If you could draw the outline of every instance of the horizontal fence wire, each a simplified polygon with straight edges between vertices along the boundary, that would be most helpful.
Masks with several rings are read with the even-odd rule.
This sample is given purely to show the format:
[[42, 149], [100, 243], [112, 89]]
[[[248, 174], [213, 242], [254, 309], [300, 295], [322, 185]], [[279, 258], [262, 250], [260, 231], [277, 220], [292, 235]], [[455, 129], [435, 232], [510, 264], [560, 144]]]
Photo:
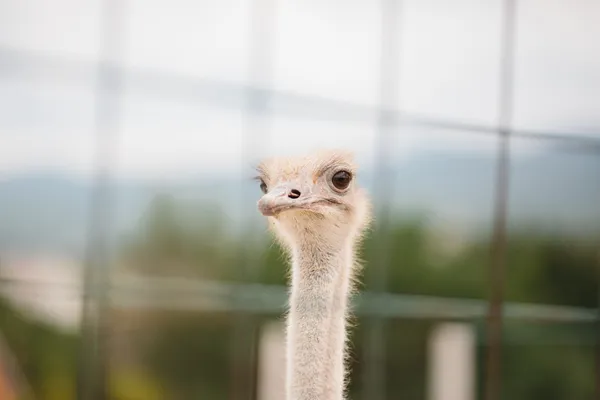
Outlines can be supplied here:
[[[551, 141], [551, 149], [600, 154], [600, 132], [533, 129], [512, 126], [510, 119], [502, 118], [498, 124], [484, 124], [404, 111], [396, 104], [369, 105], [266, 87], [264, 82], [248, 84], [201, 78], [137, 67], [126, 67], [108, 60], [97, 60], [16, 48], [0, 45], [0, 76], [88, 87], [97, 94], [104, 93], [101, 102], [110, 103], [109, 95], [117, 96], [124, 89], [168, 100], [201, 103], [211, 107], [243, 111], [247, 116], [264, 115], [351, 123], [368, 127], [380, 126], [379, 135], [404, 127], [439, 129], [449, 133], [462, 132], [501, 138], [518, 138]], [[249, 316], [284, 313], [288, 294], [285, 286], [252, 283], [238, 284], [230, 282], [169, 278], [130, 277], [115, 279], [104, 283], [100, 307], [104, 309], [185, 310], [208, 312], [226, 312]], [[493, 313], [498, 321], [583, 325], [567, 335], [542, 340], [545, 334], [531, 327], [495, 326], [496, 336], [477, 335], [479, 343], [494, 348], [487, 366], [492, 369], [486, 380], [489, 400], [500, 398], [500, 344], [506, 340], [518, 343], [580, 343], [600, 346], [596, 339], [600, 318], [598, 309], [507, 302], [498, 294], [492, 303], [496, 305]], [[352, 299], [355, 313], [359, 316], [374, 317], [374, 321], [396, 319], [456, 320], [483, 323], [490, 314], [490, 302], [485, 300], [388, 293], [381, 283], [371, 291], [361, 292]], [[66, 301], [80, 300], [82, 292], [92, 291], [103, 279], [89, 277], [88, 287], [75, 283], [31, 281], [0, 278], [0, 293], [4, 294], [16, 288], [34, 293], [42, 286], [60, 286], [67, 292]], [[90, 398], [90, 391], [105, 384], [107, 364], [104, 358], [82, 348], [81, 368], [85, 373], [81, 376], [79, 398]], [[102, 348], [98, 327], [104, 320], [96, 316], [90, 316], [88, 331], [82, 334], [94, 342], [91, 347]], [[265, 36], [251, 47], [250, 57], [258, 57], [265, 63], [273, 56], [271, 47], [259, 55]], [[384, 382], [370, 375], [373, 396], [364, 398], [384, 398]], [[99, 70], [107, 76], [120, 77], [118, 88], [99, 81]], [[237, 327], [238, 338], [255, 325], [251, 319], [243, 319]], [[90, 247], [104, 254], [103, 246], [96, 248], [107, 237], [92, 237]], [[250, 127], [245, 133], [244, 140], [251, 144], [259, 129]], [[506, 199], [509, 195], [503, 192], [498, 196], [504, 199], [498, 206], [504, 219], [507, 211]], [[233, 358], [242, 365], [251, 365], [255, 354]], [[499, 167], [508, 170], [510, 151], [507, 141], [504, 155], [506, 164]], [[240, 353], [249, 343], [234, 343], [232, 348]], [[375, 375], [385, 375], [384, 365], [380, 363]], [[242, 398], [246, 390], [241, 386], [234, 398]], [[381, 280], [387, 263], [379, 262]], [[495, 270], [504, 270], [504, 262], [498, 261]], [[103, 29], [102, 36], [111, 36], [110, 29]], [[105, 115], [96, 122], [98, 128], [104, 123]], [[372, 341], [375, 345], [381, 334], [375, 334]], [[493, 241], [502, 242], [505, 232]], [[390, 27], [386, 40], [397, 27]], [[252, 75], [250, 82], [261, 81]], [[600, 367], [596, 378], [600, 383]], [[245, 268], [255, 268], [254, 262]], [[243, 373], [234, 369], [234, 375]], [[503, 182], [496, 182], [497, 189]], [[372, 345], [371, 351], [379, 347]]]
[[[263, 314], [277, 314], [284, 311], [288, 293], [286, 286], [253, 283], [247, 284], [210, 280], [198, 280], [183, 278], [162, 277], [158, 278], [132, 276], [116, 279], [108, 286], [110, 303], [115, 308], [182, 310], [205, 312], [249, 312]], [[353, 299], [355, 313], [364, 316], [374, 315], [388, 319], [454, 319], [467, 320], [484, 318], [486, 314], [487, 301], [483, 300], [450, 297], [372, 292], [366, 291], [356, 295]], [[558, 305], [554, 305], [514, 302], [504, 302], [503, 318], [535, 322], [562, 323], [580, 323], [587, 324], [600, 322], [600, 316], [596, 309]], [[32, 295], [39, 292], [42, 287], [54, 287], [62, 289], [64, 301], [74, 301], [79, 299], [81, 284], [76, 282], [60, 282], [3, 278], [0, 282], [0, 293], [6, 293], [15, 289], [22, 293], [30, 291]]]
[[[543, 139], [563, 143], [570, 148], [596, 153], [600, 153], [600, 132], [592, 131], [533, 129], [496, 126], [444, 118], [356, 103], [320, 96], [303, 94], [287, 91], [213, 79], [206, 79], [140, 68], [127, 68], [108, 63], [106, 69], [120, 75], [127, 89], [168, 99], [199, 102], [218, 108], [248, 110], [247, 98], [250, 92], [251, 97], [267, 99], [254, 111], [258, 113], [289, 116], [297, 118], [336, 121], [372, 125], [385, 114], [384, 120], [390, 125], [423, 127], [452, 131], [470, 132], [487, 135], [497, 135], [503, 131], [509, 131], [512, 137], [531, 139]], [[16, 49], [0, 45], [0, 75], [62, 82], [68, 84], [92, 85], [98, 62], [73, 57]]]

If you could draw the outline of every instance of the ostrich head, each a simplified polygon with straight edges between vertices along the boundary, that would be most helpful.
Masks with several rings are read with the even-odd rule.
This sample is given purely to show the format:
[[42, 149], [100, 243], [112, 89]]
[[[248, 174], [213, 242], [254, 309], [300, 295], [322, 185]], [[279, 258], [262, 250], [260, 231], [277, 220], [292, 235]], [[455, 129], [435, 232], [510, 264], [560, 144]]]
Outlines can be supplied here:
[[268, 159], [258, 166], [260, 186], [264, 194], [258, 202], [258, 210], [267, 217], [278, 238], [291, 254], [291, 286], [287, 336], [287, 399], [316, 399], [339, 400], [343, 399], [345, 373], [344, 358], [346, 335], [346, 315], [348, 298], [357, 265], [354, 261], [354, 246], [369, 221], [370, 206], [366, 193], [356, 185], [356, 168], [351, 154], [339, 151], [324, 151], [301, 157]]
[[293, 248], [300, 244], [317, 244], [337, 247], [358, 238], [368, 223], [370, 212], [370, 203], [364, 191], [356, 185], [356, 166], [350, 153], [339, 151], [324, 151], [301, 157], [267, 159], [258, 166], [260, 187], [264, 194], [258, 203], [258, 208], [261, 213], [269, 218], [271, 226], [286, 245]]

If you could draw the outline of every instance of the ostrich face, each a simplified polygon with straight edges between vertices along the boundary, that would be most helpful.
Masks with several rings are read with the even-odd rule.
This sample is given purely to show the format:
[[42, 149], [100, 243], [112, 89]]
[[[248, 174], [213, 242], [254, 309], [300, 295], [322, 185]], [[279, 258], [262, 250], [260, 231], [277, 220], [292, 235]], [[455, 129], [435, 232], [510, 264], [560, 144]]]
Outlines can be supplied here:
[[337, 151], [329, 151], [296, 158], [279, 158], [266, 160], [258, 166], [260, 187], [264, 194], [258, 202], [258, 210], [269, 219], [279, 232], [296, 240], [298, 234], [308, 234], [321, 239], [326, 239], [326, 235], [339, 237], [341, 235], [345, 237], [362, 229], [368, 220], [369, 204], [367, 197], [363, 190], [356, 186], [355, 178], [356, 170], [351, 154]]

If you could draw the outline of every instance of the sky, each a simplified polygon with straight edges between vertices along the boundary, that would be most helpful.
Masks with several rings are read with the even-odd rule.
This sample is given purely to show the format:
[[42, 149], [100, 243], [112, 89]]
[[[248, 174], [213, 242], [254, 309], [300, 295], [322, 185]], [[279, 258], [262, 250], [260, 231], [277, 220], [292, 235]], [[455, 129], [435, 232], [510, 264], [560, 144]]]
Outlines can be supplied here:
[[[117, 46], [108, 58], [134, 77], [139, 71], [188, 78], [195, 82], [256, 85], [296, 95], [309, 96], [368, 106], [380, 105], [381, 2], [350, 0], [255, 0], [267, 9], [258, 25], [270, 46], [260, 46], [258, 50], [272, 54], [252, 72], [249, 66], [252, 0], [191, 1], [122, 0], [122, 28], [112, 27]], [[74, 0], [0, 0], [0, 174], [49, 169], [88, 174], [93, 166], [95, 103], [93, 71], [71, 67], [100, 60], [101, 2]], [[117, 127], [106, 131], [118, 134], [113, 168], [120, 176], [166, 178], [192, 171], [237, 173], [246, 167], [245, 149], [252, 143], [252, 159], [267, 155], [295, 153], [323, 147], [342, 147], [354, 150], [363, 165], [375, 161], [375, 118], [350, 115], [326, 118], [299, 118], [284, 114], [249, 116], [243, 109], [243, 92], [234, 90], [223, 102], [199, 101], [185, 82], [176, 90], [164, 82], [147, 79], [141, 84], [133, 78], [125, 80], [122, 92], [109, 100], [117, 112]], [[398, 11], [398, 80], [388, 83], [397, 94], [397, 108], [410, 113], [491, 126], [498, 122], [500, 42], [502, 2], [498, 0], [403, 0]], [[518, 10], [513, 125], [521, 129], [580, 132], [600, 138], [600, 55], [598, 51], [600, 3], [593, 0], [520, 0]], [[424, 150], [481, 154], [494, 152], [494, 141], [469, 133], [404, 127], [391, 142], [393, 155], [405, 158]], [[269, 140], [244, 141], [249, 133]], [[40, 64], [39, 54], [49, 57], [53, 64]], [[539, 144], [517, 147], [535, 151]]]

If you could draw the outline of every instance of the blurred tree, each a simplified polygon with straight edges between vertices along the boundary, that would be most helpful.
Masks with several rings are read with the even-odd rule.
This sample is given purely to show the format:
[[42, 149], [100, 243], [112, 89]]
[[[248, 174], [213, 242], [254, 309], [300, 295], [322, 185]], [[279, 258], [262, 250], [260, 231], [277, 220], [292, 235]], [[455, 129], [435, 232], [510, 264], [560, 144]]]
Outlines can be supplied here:
[[[364, 244], [367, 269], [378, 256], [388, 260], [386, 286], [390, 292], [485, 299], [487, 295], [487, 267], [489, 263], [489, 238], [485, 236], [475, 240], [467, 240], [448, 251], [444, 246], [444, 238], [427, 226], [423, 218], [390, 221], [390, 232], [371, 231]], [[144, 362], [163, 383], [170, 398], [224, 398], [227, 387], [236, 383], [229, 382], [227, 350], [230, 342], [228, 316], [194, 315], [172, 312], [169, 318], [151, 320], [152, 343], [145, 352]], [[210, 279], [240, 279], [242, 266], [238, 259], [240, 243], [219, 231], [220, 219], [214, 211], [197, 219], [188, 217], [168, 199], [162, 198], [152, 204], [134, 248], [139, 260], [155, 260], [152, 268], [142, 262], [135, 268], [138, 273], [166, 274], [171, 275], [183, 273]], [[596, 249], [591, 238], [588, 243], [549, 236], [541, 231], [530, 230], [511, 233], [507, 261], [507, 299], [517, 301], [594, 307], [596, 299], [597, 271]], [[504, 366], [505, 389], [502, 398], [540, 400], [544, 399], [591, 398], [593, 371], [589, 349], [585, 343], [559, 346], [534, 342], [526, 344], [507, 344]], [[435, 321], [396, 320], [388, 322], [386, 331], [387, 398], [426, 398], [427, 336]], [[246, 256], [256, 258], [262, 264], [255, 279], [262, 283], [285, 284], [287, 277], [286, 257], [277, 244], [268, 243], [265, 247], [248, 246]], [[362, 328], [360, 324], [353, 334], [353, 373], [351, 391], [352, 397], [357, 398], [361, 386]], [[381, 254], [379, 244], [384, 234], [389, 235], [387, 254]], [[190, 268], [184, 271], [175, 266], [174, 260]], [[552, 326], [540, 326], [543, 332], [551, 332]], [[577, 328], [565, 327], [568, 332]], [[574, 378], [571, 371], [578, 371]]]
[[75, 379], [75, 360], [77, 340], [76, 336], [60, 331], [54, 327], [30, 318], [26, 315], [18, 311], [3, 299], [0, 299], [0, 316], [1, 314], [0, 330], [6, 339], [8, 345], [16, 358], [18, 365], [37, 398], [50, 399], [74, 399]]
[[204, 211], [200, 213], [193, 213], [184, 209], [174, 201], [173, 197], [166, 195], [159, 195], [151, 203], [143, 218], [138, 232], [124, 241], [122, 262], [129, 270], [146, 275], [191, 277], [207, 279], [232, 279], [235, 273], [232, 268], [238, 246], [222, 229], [224, 219], [216, 206], [202, 205], [193, 208]]
[[174, 312], [162, 319], [159, 331], [155, 329], [147, 332], [151, 337], [150, 343], [144, 354], [143, 363], [151, 367], [155, 377], [159, 379], [169, 389], [167, 398], [175, 400], [183, 400], [195, 398], [202, 399], [226, 399], [229, 387], [228, 374], [228, 350], [230, 343], [231, 319], [228, 315], [202, 314], [190, 312]]

